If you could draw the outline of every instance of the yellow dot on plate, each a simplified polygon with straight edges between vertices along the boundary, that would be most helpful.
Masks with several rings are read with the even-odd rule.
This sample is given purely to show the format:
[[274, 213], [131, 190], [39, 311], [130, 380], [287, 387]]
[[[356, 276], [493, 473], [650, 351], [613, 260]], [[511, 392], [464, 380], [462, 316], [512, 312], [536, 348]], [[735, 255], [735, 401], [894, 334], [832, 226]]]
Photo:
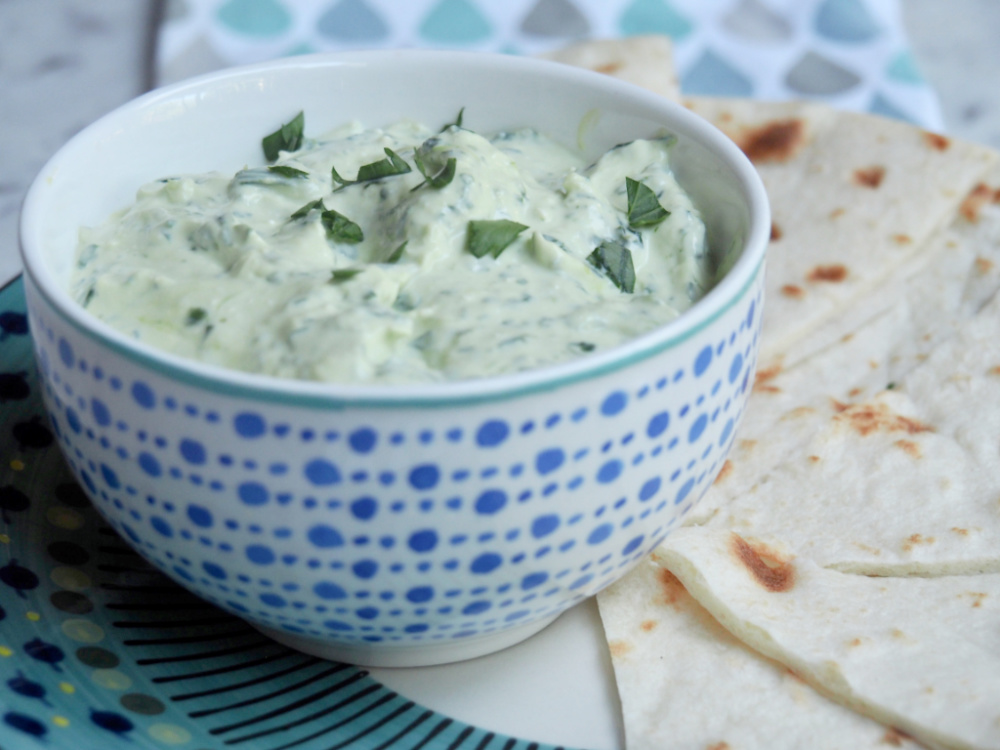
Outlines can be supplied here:
[[76, 692], [76, 688], [72, 684], [65, 682], [61, 682], [59, 685], [59, 689], [64, 693], [70, 695]]
[[24, 470], [25, 466], [24, 462], [19, 459], [14, 459], [10, 461], [10, 467], [15, 471], [20, 471]]
[[70, 722], [66, 717], [56, 715], [51, 719], [56, 726], [65, 728], [69, 726]]
[[10, 542], [10, 537], [6, 534], [0, 534], [0, 543], [7, 544], [11, 543]]
[[61, 566], [53, 569], [50, 573], [50, 578], [54, 583], [62, 588], [73, 591], [82, 591], [91, 587], [91, 579], [87, 574], [75, 568], [67, 566]]
[[40, 620], [42, 616], [38, 612], [32, 611], [28, 611], [26, 614], [26, 618], [31, 621], [36, 622]]
[[159, 741], [168, 744], [178, 745], [187, 743], [191, 740], [192, 736], [187, 730], [180, 726], [167, 723], [158, 723], [150, 726], [148, 730], [150, 736]]
[[62, 632], [68, 637], [75, 641], [79, 642], [92, 644], [97, 643], [103, 640], [105, 636], [104, 630], [99, 626], [88, 620], [80, 618], [75, 618], [64, 621], [61, 627]]
[[9, 648], [5, 646], [0, 646], [0, 657], [9, 657], [13, 655], [13, 651]]
[[91, 678], [96, 685], [112, 690], [125, 690], [132, 686], [132, 679], [125, 674], [117, 670], [109, 669], [97, 669], [92, 673]]
[[80, 528], [84, 525], [85, 520], [82, 514], [70, 508], [62, 506], [51, 506], [46, 513], [46, 517], [49, 523], [55, 527], [67, 530], [75, 530]]

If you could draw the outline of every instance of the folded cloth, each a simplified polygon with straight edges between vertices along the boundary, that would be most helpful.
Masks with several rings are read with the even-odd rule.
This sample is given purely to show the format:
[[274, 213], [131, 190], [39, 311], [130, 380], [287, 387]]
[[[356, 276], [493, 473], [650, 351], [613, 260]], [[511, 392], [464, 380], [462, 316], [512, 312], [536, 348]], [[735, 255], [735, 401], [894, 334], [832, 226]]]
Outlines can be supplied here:
[[937, 96], [921, 76], [908, 47], [899, 0], [511, 0], [211, 0], [170, 0], [159, 33], [157, 55], [158, 83], [163, 84], [219, 68], [293, 54], [365, 48], [430, 47], [528, 54], [546, 53], [579, 39], [627, 37], [642, 34], [663, 34], [671, 37], [684, 94], [781, 100], [803, 98], [823, 100], [837, 107], [892, 116], [935, 130], [943, 128]]

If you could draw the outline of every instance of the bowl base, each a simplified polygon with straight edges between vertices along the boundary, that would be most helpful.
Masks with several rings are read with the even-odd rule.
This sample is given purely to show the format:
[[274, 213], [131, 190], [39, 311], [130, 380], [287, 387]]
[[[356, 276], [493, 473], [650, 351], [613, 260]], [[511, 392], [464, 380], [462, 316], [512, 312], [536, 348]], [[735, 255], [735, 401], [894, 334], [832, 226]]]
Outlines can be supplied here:
[[450, 642], [436, 642], [405, 645], [355, 643], [351, 644], [336, 643], [250, 623], [263, 634], [284, 645], [307, 654], [329, 660], [369, 667], [419, 667], [443, 664], [466, 660], [496, 652], [521, 642], [542, 630], [558, 618], [558, 613], [549, 617], [482, 636], [460, 639]]

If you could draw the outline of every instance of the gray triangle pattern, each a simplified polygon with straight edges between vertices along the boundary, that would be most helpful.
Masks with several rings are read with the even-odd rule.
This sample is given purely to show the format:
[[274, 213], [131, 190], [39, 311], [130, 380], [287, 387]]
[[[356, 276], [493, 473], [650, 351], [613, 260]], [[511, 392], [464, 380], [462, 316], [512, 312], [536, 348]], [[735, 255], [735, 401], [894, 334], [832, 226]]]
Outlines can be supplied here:
[[803, 55], [787, 74], [785, 80], [786, 85], [797, 93], [818, 96], [832, 95], [847, 91], [857, 85], [861, 79], [856, 73], [852, 72], [812, 51]]
[[545, 37], [573, 38], [587, 36], [590, 31], [590, 25], [586, 18], [577, 7], [567, 0], [539, 0], [521, 23], [521, 31], [527, 35]]
[[766, 43], [779, 43], [790, 40], [793, 35], [793, 30], [789, 20], [774, 13], [759, 0], [742, 0], [732, 11], [723, 18], [722, 23], [723, 27], [733, 34], [751, 41]]

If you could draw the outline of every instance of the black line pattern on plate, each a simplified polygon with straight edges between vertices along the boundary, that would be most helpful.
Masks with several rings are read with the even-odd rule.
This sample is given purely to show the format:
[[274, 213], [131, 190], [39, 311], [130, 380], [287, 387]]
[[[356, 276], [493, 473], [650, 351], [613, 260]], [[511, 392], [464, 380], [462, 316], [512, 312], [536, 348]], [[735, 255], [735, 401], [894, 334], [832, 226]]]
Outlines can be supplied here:
[[[105, 577], [98, 585], [107, 597], [103, 607], [116, 616], [110, 623], [128, 637], [120, 641], [132, 653], [135, 665], [150, 671], [150, 681], [167, 689], [170, 703], [183, 708], [188, 719], [203, 724], [208, 734], [222, 742], [222, 746], [258, 750], [342, 750], [365, 747], [374, 750], [538, 750], [538, 745], [480, 730], [429, 710], [370, 679], [367, 670], [303, 655], [259, 635], [251, 626], [187, 592], [146, 563], [136, 552], [108, 538], [116, 534], [110, 527], [101, 526], [96, 569]], [[223, 648], [198, 648], [225, 643]]]

